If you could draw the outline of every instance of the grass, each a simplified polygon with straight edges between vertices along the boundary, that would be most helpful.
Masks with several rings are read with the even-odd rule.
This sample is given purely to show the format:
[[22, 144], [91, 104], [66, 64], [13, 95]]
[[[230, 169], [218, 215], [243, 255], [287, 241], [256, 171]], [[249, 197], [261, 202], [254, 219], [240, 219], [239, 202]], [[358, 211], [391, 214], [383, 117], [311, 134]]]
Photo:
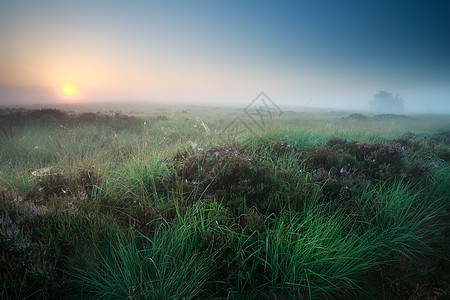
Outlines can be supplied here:
[[322, 210], [310, 210], [306, 214], [276, 220], [267, 233], [264, 250], [263, 260], [268, 274], [268, 279], [272, 288], [282, 295], [293, 295], [297, 298], [316, 298], [320, 296], [329, 294], [333, 291], [357, 286], [353, 281], [354, 277], [368, 270], [374, 263], [374, 258], [367, 254], [372, 250], [369, 243], [364, 241], [351, 230], [345, 230], [347, 220], [341, 215], [328, 216], [323, 214]]
[[442, 299], [449, 295], [448, 260], [449, 204], [448, 119], [425, 116], [390, 118], [371, 117], [363, 120], [352, 120], [330, 115], [287, 115], [274, 120], [257, 137], [248, 132], [227, 141], [222, 140], [220, 132], [235, 116], [231, 114], [211, 115], [193, 112], [169, 116], [149, 115], [136, 118], [111, 114], [70, 115], [53, 111], [23, 112], [23, 120], [16, 118], [8, 125], [0, 129], [0, 253], [1, 297], [7, 299], [27, 298], [146, 299], [402, 299]]
[[211, 275], [211, 254], [197, 249], [198, 238], [191, 228], [182, 226], [170, 227], [164, 224], [157, 228], [151, 237], [132, 231], [127, 234], [117, 232], [115, 237], [109, 239], [108, 250], [97, 249], [99, 257], [99, 265], [95, 270], [75, 269], [73, 275], [81, 284], [82, 288], [86, 293], [83, 297], [97, 299], [101, 298], [114, 299], [134, 298], [157, 299], [194, 299], [204, 295], [204, 287]]

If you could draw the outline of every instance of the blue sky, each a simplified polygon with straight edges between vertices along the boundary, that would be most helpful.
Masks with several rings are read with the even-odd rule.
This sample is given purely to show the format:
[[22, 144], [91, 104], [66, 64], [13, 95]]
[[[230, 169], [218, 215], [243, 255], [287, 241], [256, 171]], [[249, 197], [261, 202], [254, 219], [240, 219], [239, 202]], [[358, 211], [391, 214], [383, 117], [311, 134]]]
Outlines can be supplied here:
[[[60, 101], [97, 101], [120, 100], [201, 102], [214, 104], [247, 102], [263, 90], [281, 105], [304, 105], [334, 108], [342, 107], [364, 109], [375, 93], [384, 90], [401, 95], [410, 112], [450, 112], [450, 1], [177, 1], [17, 1], [0, 1], [0, 103], [40, 103]], [[77, 92], [69, 97], [62, 92], [62, 87], [71, 84]]]

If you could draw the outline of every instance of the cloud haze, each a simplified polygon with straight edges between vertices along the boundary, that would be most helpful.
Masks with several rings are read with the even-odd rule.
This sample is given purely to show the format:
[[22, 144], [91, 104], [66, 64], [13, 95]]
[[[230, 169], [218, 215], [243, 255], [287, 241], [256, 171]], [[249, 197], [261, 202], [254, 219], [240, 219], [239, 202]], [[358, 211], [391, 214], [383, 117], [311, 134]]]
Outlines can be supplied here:
[[[131, 99], [142, 101], [181, 101], [217, 104], [251, 99], [263, 89], [281, 104], [302, 106], [368, 108], [370, 100], [379, 89], [402, 95], [409, 112], [450, 112], [450, 4], [446, 1], [339, 1], [263, 1], [259, 2], [227, 1], [54, 1], [37, 0], [32, 2], [19, 0], [0, 2], [0, 104], [61, 102], [68, 101], [103, 101]], [[60, 90], [66, 83], [77, 87], [76, 97], [68, 98]]]

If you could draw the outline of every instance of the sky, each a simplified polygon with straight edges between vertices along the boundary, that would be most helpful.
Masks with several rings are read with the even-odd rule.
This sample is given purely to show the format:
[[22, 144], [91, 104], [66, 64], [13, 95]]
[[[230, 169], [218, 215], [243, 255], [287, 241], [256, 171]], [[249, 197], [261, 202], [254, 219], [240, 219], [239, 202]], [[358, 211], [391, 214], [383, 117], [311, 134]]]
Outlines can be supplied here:
[[217, 105], [234, 103], [245, 105], [262, 91], [280, 106], [303, 106], [333, 108], [368, 109], [370, 101], [378, 91], [385, 90], [404, 99], [406, 112], [427, 112], [450, 113], [450, 1], [385, 1], [325, 1], [321, 0], [301, 1], [214, 1], [64, 0], [0, 0], [0, 105], [35, 103], [39, 104], [102, 101], [144, 101], [196, 103]]

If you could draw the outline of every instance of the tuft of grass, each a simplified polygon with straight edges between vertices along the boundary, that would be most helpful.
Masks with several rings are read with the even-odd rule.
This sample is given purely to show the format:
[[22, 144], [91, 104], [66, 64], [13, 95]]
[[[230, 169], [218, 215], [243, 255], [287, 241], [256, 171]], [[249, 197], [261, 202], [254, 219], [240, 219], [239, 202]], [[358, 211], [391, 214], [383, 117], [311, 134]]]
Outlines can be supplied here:
[[132, 298], [157, 299], [197, 299], [205, 296], [206, 285], [211, 279], [213, 263], [211, 253], [199, 250], [197, 246], [199, 239], [192, 227], [181, 224], [170, 226], [162, 223], [151, 236], [130, 230], [128, 233], [118, 232], [110, 240], [106, 251], [98, 248], [99, 262], [98, 267], [91, 269], [75, 269], [72, 274], [76, 280], [83, 288], [84, 294], [81, 296], [97, 299], [101, 298], [116, 299]]
[[418, 255], [426, 253], [426, 250], [430, 250], [429, 245], [442, 215], [443, 203], [438, 199], [428, 199], [424, 197], [418, 192], [413, 191], [411, 186], [402, 182], [398, 182], [391, 185], [381, 184], [375, 187], [365, 189], [359, 200], [361, 207], [361, 230], [371, 236], [371, 240], [376, 244], [376, 251], [382, 261], [387, 262], [392, 260], [397, 253], [406, 257], [410, 260], [414, 260]]
[[173, 169], [163, 160], [156, 156], [149, 156], [147, 157], [135, 157], [115, 171], [108, 175], [100, 195], [111, 199], [118, 199], [124, 205], [127, 201], [135, 204], [137, 203], [144, 203], [153, 200], [157, 205], [160, 198], [167, 194], [169, 181], [174, 175]]
[[268, 227], [261, 259], [270, 286], [273, 292], [282, 296], [294, 295], [298, 298], [314, 299], [326, 295], [331, 296], [338, 291], [341, 293], [358, 287], [356, 279], [369, 270], [376, 264], [376, 257], [372, 251], [372, 245], [368, 242], [367, 237], [362, 237], [358, 235], [356, 230], [352, 228], [350, 219], [341, 214], [329, 215], [325, 214], [324, 210], [316, 207], [303, 214], [296, 214], [274, 219]]

